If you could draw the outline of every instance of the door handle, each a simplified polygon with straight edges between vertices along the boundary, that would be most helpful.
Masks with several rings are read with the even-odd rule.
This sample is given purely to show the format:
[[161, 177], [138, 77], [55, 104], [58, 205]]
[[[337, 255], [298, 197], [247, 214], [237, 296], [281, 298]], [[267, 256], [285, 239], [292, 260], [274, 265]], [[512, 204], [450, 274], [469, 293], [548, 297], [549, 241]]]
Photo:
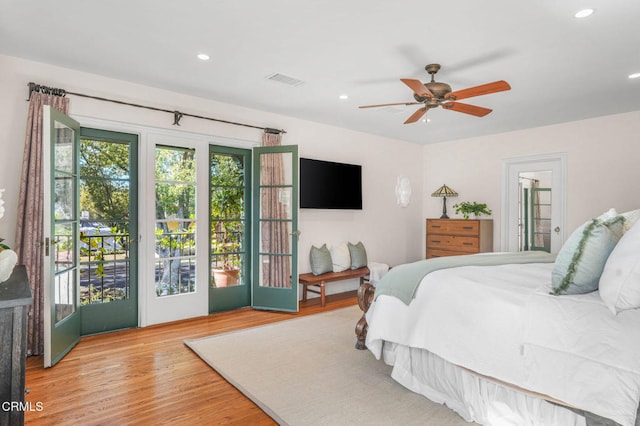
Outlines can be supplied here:
[[556, 226], [554, 229], [554, 232], [559, 233], [560, 231], [560, 227]]

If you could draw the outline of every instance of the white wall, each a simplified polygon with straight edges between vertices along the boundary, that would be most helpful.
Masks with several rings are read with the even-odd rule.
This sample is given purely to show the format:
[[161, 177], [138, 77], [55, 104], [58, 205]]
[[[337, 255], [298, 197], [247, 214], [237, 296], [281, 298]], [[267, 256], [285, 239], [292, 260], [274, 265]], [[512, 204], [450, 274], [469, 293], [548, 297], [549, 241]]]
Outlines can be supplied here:
[[[503, 176], [503, 159], [563, 152], [567, 153], [567, 237], [579, 225], [612, 207], [622, 211], [640, 208], [640, 115], [638, 111], [580, 121], [425, 146], [423, 151], [424, 157], [424, 192], [428, 195], [445, 182], [459, 193], [459, 197], [448, 200], [449, 212], [453, 213], [452, 205], [457, 201], [474, 201], [486, 203], [493, 210], [494, 228], [494, 250], [500, 250], [502, 180]], [[425, 196], [423, 203], [424, 217], [439, 217], [442, 209], [442, 200]]]
[[[0, 55], [0, 116], [2, 120], [0, 128], [0, 188], [5, 188], [5, 216], [0, 222], [0, 233], [11, 246], [15, 235], [18, 193], [27, 109], [28, 83], [32, 82], [87, 94], [260, 126], [286, 129], [283, 144], [298, 144], [300, 156], [363, 165], [363, 211], [301, 210], [299, 227], [302, 232], [299, 247], [301, 272], [309, 271], [308, 253], [311, 245], [334, 244], [342, 241], [363, 242], [371, 260], [393, 265], [421, 258], [422, 182], [421, 146], [265, 112], [236, 106], [100, 76], [7, 56]], [[162, 128], [179, 129], [189, 132], [257, 142], [262, 136], [259, 130], [184, 117], [179, 128], [172, 125], [173, 115], [94, 100], [70, 95], [70, 114], [74, 116], [99, 118], [105, 120]], [[398, 174], [410, 177], [414, 193], [412, 203], [405, 209], [396, 204], [394, 190]], [[328, 287], [328, 292], [342, 291], [339, 283]], [[347, 288], [357, 288], [357, 281], [344, 283]]]

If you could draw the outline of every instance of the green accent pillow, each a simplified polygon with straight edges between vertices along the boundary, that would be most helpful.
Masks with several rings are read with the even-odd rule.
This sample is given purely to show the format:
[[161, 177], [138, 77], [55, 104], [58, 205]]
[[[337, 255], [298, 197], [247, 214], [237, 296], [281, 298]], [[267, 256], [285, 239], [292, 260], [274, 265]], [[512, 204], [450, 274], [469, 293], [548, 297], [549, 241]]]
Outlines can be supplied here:
[[332, 272], [333, 268], [332, 260], [329, 250], [324, 243], [320, 248], [313, 246], [311, 247], [310, 256], [311, 271], [313, 275], [318, 275], [329, 272]]
[[624, 218], [612, 209], [608, 212], [595, 219], [584, 224], [574, 231], [558, 253], [552, 274], [552, 294], [558, 295], [565, 294], [583, 294], [595, 291], [598, 287], [599, 280], [607, 260], [623, 233]]
[[362, 242], [357, 242], [359, 243], [355, 244], [348, 243], [348, 247], [351, 259], [351, 269], [358, 269], [367, 266], [367, 256], [365, 248]]

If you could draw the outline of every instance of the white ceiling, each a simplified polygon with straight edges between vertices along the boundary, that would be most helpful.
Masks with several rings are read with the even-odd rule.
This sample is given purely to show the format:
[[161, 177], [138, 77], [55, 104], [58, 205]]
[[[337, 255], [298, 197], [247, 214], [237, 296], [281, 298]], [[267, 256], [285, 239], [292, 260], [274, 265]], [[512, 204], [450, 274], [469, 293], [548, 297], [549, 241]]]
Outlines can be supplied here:
[[[0, 53], [62, 66], [192, 95], [422, 144], [502, 132], [640, 109], [640, 79], [630, 80], [627, 75], [640, 71], [640, 0], [484, 0], [431, 1], [427, 0], [147, 0], [82, 1], [0, 0]], [[412, 94], [399, 78], [430, 79], [423, 67], [431, 62], [443, 65], [435, 80], [449, 83], [456, 90], [503, 79], [511, 84], [513, 90], [472, 98], [463, 101], [495, 110], [483, 118], [437, 108], [428, 112], [430, 123], [402, 124], [418, 106], [359, 109], [358, 105], [412, 101]], [[297, 87], [265, 79], [275, 72], [304, 81]], [[597, 10], [592, 16], [578, 21], [572, 14], [586, 6]], [[195, 58], [200, 51], [211, 55], [207, 63]], [[348, 94], [349, 100], [339, 100], [340, 94]], [[47, 84], [45, 75], [36, 83]]]

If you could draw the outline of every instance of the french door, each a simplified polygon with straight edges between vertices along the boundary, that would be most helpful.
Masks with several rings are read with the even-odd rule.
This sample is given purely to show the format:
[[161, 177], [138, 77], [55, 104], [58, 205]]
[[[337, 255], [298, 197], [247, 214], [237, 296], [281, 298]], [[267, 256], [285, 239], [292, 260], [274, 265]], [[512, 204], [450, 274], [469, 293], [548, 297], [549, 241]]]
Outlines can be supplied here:
[[144, 274], [142, 289], [145, 304], [142, 326], [206, 315], [208, 311], [207, 282], [207, 195], [208, 156], [205, 149], [201, 149], [197, 140], [173, 137], [162, 137], [145, 146], [147, 169], [141, 208], [144, 212], [142, 239], [144, 245], [141, 266], [141, 275]]
[[211, 145], [209, 151], [209, 248], [210, 275], [209, 280], [209, 313], [219, 312], [251, 305], [251, 249], [251, 150], [238, 148]]
[[138, 288], [137, 284], [138, 256], [137, 178], [138, 158], [138, 136], [133, 134], [93, 129], [82, 127], [79, 152], [80, 188], [80, 239], [79, 243], [80, 257], [80, 290], [81, 334], [85, 335], [138, 326]]
[[298, 159], [296, 146], [246, 149], [206, 144], [196, 138], [190, 138], [163, 135], [152, 139], [143, 150], [147, 165], [145, 189], [141, 209], [144, 215], [142, 274], [144, 301], [142, 326], [193, 317], [248, 306], [264, 309], [297, 311], [297, 214], [298, 198], [297, 191]]
[[44, 190], [44, 284], [44, 367], [50, 367], [58, 362], [79, 341], [81, 333], [81, 319], [78, 307], [79, 249], [78, 243], [79, 221], [78, 201], [79, 187], [78, 161], [78, 147], [80, 128], [78, 123], [55, 109], [44, 105], [43, 116], [43, 164]]
[[254, 148], [254, 172], [253, 190], [254, 220], [252, 306], [258, 309], [269, 309], [298, 312], [298, 274], [297, 270], [298, 224], [298, 155], [297, 146], [277, 146]]

